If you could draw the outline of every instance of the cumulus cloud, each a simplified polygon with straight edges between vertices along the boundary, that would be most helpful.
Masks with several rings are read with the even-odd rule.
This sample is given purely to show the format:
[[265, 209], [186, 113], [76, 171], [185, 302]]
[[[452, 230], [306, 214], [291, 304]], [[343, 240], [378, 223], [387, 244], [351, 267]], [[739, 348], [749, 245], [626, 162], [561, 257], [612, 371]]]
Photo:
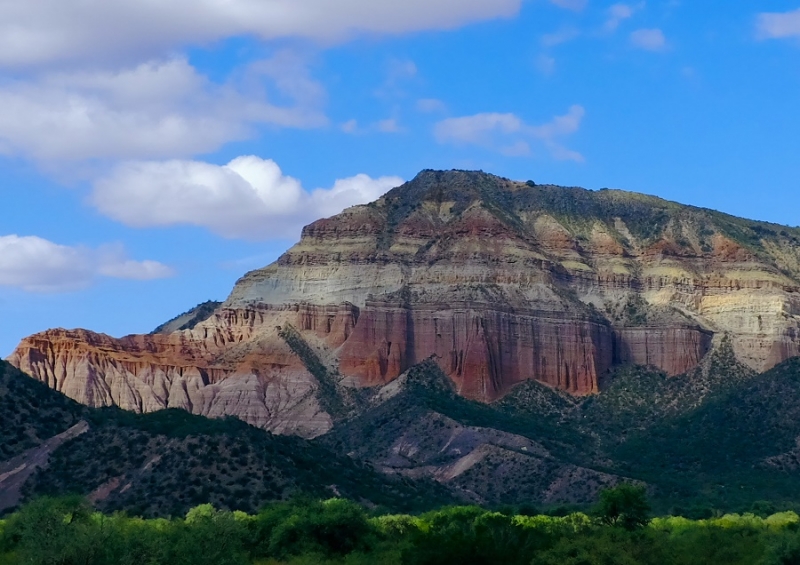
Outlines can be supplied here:
[[62, 292], [76, 290], [89, 286], [97, 276], [122, 279], [147, 280], [169, 277], [175, 273], [167, 266], [155, 261], [135, 261], [128, 258], [121, 246], [107, 246], [96, 249], [60, 245], [36, 236], [0, 235], [0, 285], [18, 288], [30, 292]]
[[762, 13], [757, 16], [756, 27], [757, 37], [761, 39], [782, 39], [796, 37], [800, 37], [800, 9], [781, 13]]
[[[271, 60], [258, 62], [246, 70], [247, 80], [257, 85], [214, 84], [198, 72], [183, 58], [147, 63], [118, 72], [93, 71], [46, 73], [33, 80], [2, 83], [0, 91], [0, 153], [26, 155], [40, 161], [56, 161], [101, 158], [148, 158], [189, 155], [215, 150], [223, 143], [248, 137], [253, 127], [262, 124], [285, 127], [312, 127], [324, 124], [327, 120], [319, 109], [325, 96], [322, 88], [309, 78], [303, 67], [290, 54], [282, 53]], [[287, 107], [270, 104], [261, 84], [274, 84], [274, 90], [295, 102]]]
[[141, 161], [121, 163], [111, 174], [95, 182], [90, 201], [104, 215], [133, 227], [147, 227], [181, 225], [201, 226], [228, 238], [263, 239], [281, 237], [297, 237], [302, 226], [316, 219], [333, 215], [347, 207], [372, 201], [404, 181], [397, 177], [382, 177], [375, 179], [363, 174], [336, 181], [332, 188], [305, 191], [298, 180], [284, 174], [275, 162], [254, 156], [242, 156], [222, 166], [196, 161]]
[[492, 149], [511, 156], [524, 155], [530, 153], [529, 140], [537, 141], [542, 144], [554, 158], [561, 160], [583, 161], [582, 155], [563, 146], [559, 140], [578, 131], [585, 113], [584, 107], [574, 104], [566, 114], [554, 117], [551, 121], [541, 125], [529, 125], [516, 115], [511, 113], [481, 113], [473, 115], [446, 119], [437, 123], [434, 128], [434, 136], [439, 143], [449, 143], [459, 145], [477, 145]]
[[[25, 67], [73, 62], [115, 63], [147, 60], [187, 45], [204, 45], [227, 37], [249, 35], [264, 39], [303, 38], [327, 43], [343, 41], [357, 34], [397, 34], [432, 29], [448, 29], [483, 20], [513, 16], [519, 11], [522, 0], [406, 0], [402, 2], [377, 2], [373, 0], [302, 0], [171, 0], [167, 2], [148, 0], [83, 0], [79, 3], [60, 0], [38, 0], [34, 2], [0, 0], [0, 66]], [[556, 4], [573, 9], [584, 0], [550, 0]]]
[[661, 29], [654, 28], [652, 29], [641, 29], [634, 31], [630, 34], [631, 43], [636, 47], [644, 50], [653, 51], [662, 51], [666, 48], [667, 42], [664, 34]]

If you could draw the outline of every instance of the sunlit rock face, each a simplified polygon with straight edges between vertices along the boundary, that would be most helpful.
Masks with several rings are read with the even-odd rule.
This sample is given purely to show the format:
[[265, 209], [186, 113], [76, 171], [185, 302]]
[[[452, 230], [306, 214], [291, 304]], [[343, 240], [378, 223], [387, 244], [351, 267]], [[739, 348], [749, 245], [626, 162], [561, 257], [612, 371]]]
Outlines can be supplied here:
[[321, 407], [315, 395], [317, 382], [277, 333], [279, 324], [307, 319], [307, 309], [288, 307], [280, 309], [234, 310], [221, 308], [210, 318], [193, 329], [166, 334], [136, 335], [118, 339], [84, 330], [50, 330], [24, 339], [9, 359], [12, 364], [75, 400], [94, 407], [117, 406], [139, 413], [169, 408], [181, 408], [196, 414], [212, 417], [236, 416], [252, 424], [274, 432], [313, 437], [331, 428], [331, 418]]
[[16, 366], [76, 400], [95, 406], [115, 405], [143, 412], [174, 406], [209, 416], [233, 415], [276, 432], [314, 436], [328, 431], [332, 420], [319, 401], [319, 381], [279, 335], [280, 328], [290, 324], [347, 387], [387, 384], [415, 364], [432, 357], [463, 396], [487, 402], [500, 398], [516, 384], [531, 379], [580, 395], [598, 392], [601, 378], [616, 364], [644, 364], [676, 376], [695, 368], [711, 348], [714, 334], [728, 334], [740, 361], [761, 372], [800, 352], [800, 231], [664, 201], [654, 197], [613, 190], [593, 191], [517, 182], [478, 172], [425, 172], [369, 205], [354, 207], [305, 227], [300, 241], [272, 265], [246, 274], [215, 313], [189, 330], [116, 339], [86, 331], [51, 330], [25, 339], [9, 359]]

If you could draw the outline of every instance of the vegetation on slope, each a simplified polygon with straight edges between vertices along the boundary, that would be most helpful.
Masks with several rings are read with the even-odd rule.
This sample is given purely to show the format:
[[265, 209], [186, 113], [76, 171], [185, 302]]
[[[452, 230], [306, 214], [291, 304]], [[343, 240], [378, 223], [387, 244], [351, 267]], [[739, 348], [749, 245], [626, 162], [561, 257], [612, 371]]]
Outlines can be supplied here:
[[151, 332], [151, 334], [165, 333], [169, 333], [177, 331], [193, 329], [198, 324], [209, 318], [213, 313], [222, 303], [217, 301], [209, 300], [198, 305], [188, 311], [183, 313], [160, 325]]
[[[395, 228], [427, 200], [453, 203], [451, 213], [459, 215], [474, 201], [481, 201], [484, 207], [523, 238], [533, 240], [523, 219], [527, 216], [545, 214], [554, 218], [580, 242], [589, 239], [594, 225], [599, 222], [624, 245], [648, 245], [666, 236], [687, 254], [712, 252], [712, 236], [719, 234], [729, 238], [778, 271], [796, 279], [800, 276], [800, 229], [736, 217], [712, 210], [679, 204], [652, 196], [618, 190], [603, 189], [596, 191], [575, 187], [536, 184], [531, 181], [524, 184], [478, 171], [438, 171], [426, 170], [404, 185], [387, 193], [380, 201], [387, 211], [387, 227], [381, 239], [381, 249], [390, 248]], [[617, 218], [622, 220], [635, 241], [628, 241], [627, 235], [617, 230]], [[693, 241], [700, 247], [696, 250]]]
[[[357, 417], [342, 423], [317, 441], [359, 459], [381, 463], [399, 445], [411, 445], [420, 450], [419, 460], [435, 465], [436, 457], [424, 451], [432, 436], [455, 431], [454, 424], [496, 430], [529, 438], [551, 453], [533, 473], [529, 466], [514, 470], [516, 454], [507, 452], [486, 459], [491, 472], [472, 476], [469, 471], [448, 484], [479, 493], [488, 503], [541, 502], [543, 479], [553, 476], [554, 469], [569, 465], [648, 483], [656, 506], [661, 512], [676, 508], [693, 516], [709, 516], [715, 511], [747, 511], [755, 508], [800, 509], [796, 472], [800, 469], [800, 359], [791, 360], [760, 376], [736, 362], [729, 343], [724, 342], [694, 373], [674, 378], [642, 367], [621, 368], [603, 394], [580, 400], [533, 382], [525, 383], [491, 406], [458, 397], [434, 363], [425, 363], [410, 370], [400, 392], [388, 400], [371, 407]], [[571, 487], [580, 491], [583, 475], [575, 475]]]
[[0, 360], [0, 462], [11, 458], [66, 430], [81, 420], [86, 412], [86, 408], [63, 395], [55, 392], [46, 385], [28, 377], [6, 362]]
[[649, 368], [632, 366], [620, 367], [610, 377], [610, 384], [598, 395], [588, 397], [579, 403], [578, 410], [570, 416], [583, 427], [595, 429], [609, 443], [613, 445], [625, 441], [629, 435], [693, 411], [703, 404], [728, 392], [736, 390], [743, 386], [754, 376], [754, 372], [736, 360], [730, 340], [725, 336], [700, 367], [687, 374], [673, 377]]
[[92, 414], [90, 431], [70, 441], [52, 455], [48, 466], [27, 482], [25, 493], [28, 497], [69, 493], [93, 494], [99, 509], [124, 510], [147, 516], [183, 515], [193, 505], [210, 502], [223, 509], [252, 511], [271, 501], [284, 500], [301, 493], [317, 497], [341, 495], [375, 505], [411, 509], [426, 507], [433, 501], [445, 502], [452, 499], [444, 489], [435, 484], [396, 479], [382, 475], [365, 465], [294, 436], [276, 436], [235, 419], [210, 420], [173, 409], [142, 415], [130, 414], [117, 409], [103, 409]]
[[755, 500], [767, 500], [782, 507], [794, 507], [798, 505], [796, 468], [798, 449], [796, 440], [800, 435], [800, 358], [794, 358], [763, 374], [755, 376], [737, 386], [713, 396], [695, 409], [677, 417], [666, 419], [634, 434], [610, 454], [622, 467], [633, 469], [645, 480], [656, 480], [665, 487], [665, 495], [677, 503], [679, 499], [695, 499], [711, 506], [741, 507]]
[[[590, 471], [647, 483], [658, 511], [678, 510], [693, 517], [711, 516], [715, 511], [746, 511], [755, 508], [800, 509], [796, 474], [800, 466], [800, 360], [791, 360], [762, 375], [754, 375], [737, 363], [724, 343], [695, 374], [670, 378], [640, 367], [621, 370], [602, 394], [580, 400], [532, 382], [523, 384], [502, 400], [490, 406], [460, 398], [435, 363], [423, 363], [408, 373], [392, 398], [379, 398], [376, 391], [356, 391], [358, 403], [342, 396], [336, 376], [328, 374], [331, 395], [347, 409], [331, 433], [310, 442], [294, 437], [273, 436], [236, 420], [210, 420], [173, 409], [140, 416], [114, 409], [92, 410], [76, 404], [3, 363], [0, 378], [0, 451], [6, 460], [85, 419], [91, 430], [54, 451], [49, 466], [29, 479], [24, 492], [29, 497], [76, 492], [93, 496], [99, 509], [126, 510], [149, 516], [181, 515], [190, 507], [208, 501], [223, 509], [253, 511], [269, 501], [284, 500], [300, 491], [316, 497], [340, 495], [396, 510], [425, 509], [476, 494], [489, 504], [541, 503], [545, 487], [559, 476], [567, 477], [577, 501], [586, 497]], [[436, 459], [434, 439], [456, 433], [466, 425], [472, 435], [506, 433], [530, 439], [548, 454], [544, 455], [503, 445], [449, 483], [439, 484], [410, 473], [388, 476], [372, 469], [371, 463], [381, 466], [396, 445], [417, 443], [421, 452], [406, 465], [448, 465], [447, 453]], [[565, 468], [588, 470], [565, 475]]]
[[317, 497], [341, 495], [370, 504], [409, 510], [450, 502], [454, 499], [446, 489], [433, 482], [386, 477], [364, 464], [297, 437], [273, 435], [236, 419], [212, 420], [174, 409], [139, 415], [115, 408], [93, 409], [81, 406], [4, 363], [0, 365], [1, 451], [9, 458], [65, 430], [81, 419], [89, 421], [90, 431], [65, 443], [52, 454], [47, 466], [38, 470], [23, 487], [26, 497], [75, 493], [92, 496], [98, 507], [108, 510], [125, 510], [148, 516], [182, 515], [191, 507], [204, 502], [212, 502], [222, 509], [253, 511], [270, 501], [283, 500], [301, 493]]
[[317, 382], [316, 396], [324, 410], [335, 420], [340, 420], [348, 416], [352, 416], [357, 408], [361, 396], [358, 390], [351, 388], [345, 388], [340, 385], [341, 375], [328, 369], [319, 357], [293, 326], [287, 323], [282, 328], [279, 335], [287, 344], [295, 355], [300, 359], [306, 368], [315, 378]]
[[[566, 476], [574, 476], [574, 484], [558, 498], [563, 502], [585, 502], [593, 498], [596, 488], [613, 480], [580, 466], [586, 464], [592, 466], [591, 458], [583, 452], [594, 442], [593, 438], [572, 426], [560, 425], [562, 413], [558, 412], [502, 410], [458, 396], [438, 366], [432, 361], [417, 365], [406, 374], [397, 394], [366, 409], [359, 416], [335, 426], [331, 432], [315, 440], [337, 451], [408, 476], [445, 476], [453, 465], [461, 468], [445, 484], [460, 496], [490, 504], [542, 503], [549, 487], [559, 483]], [[556, 405], [567, 400], [543, 386], [538, 392], [545, 396], [551, 393]]]

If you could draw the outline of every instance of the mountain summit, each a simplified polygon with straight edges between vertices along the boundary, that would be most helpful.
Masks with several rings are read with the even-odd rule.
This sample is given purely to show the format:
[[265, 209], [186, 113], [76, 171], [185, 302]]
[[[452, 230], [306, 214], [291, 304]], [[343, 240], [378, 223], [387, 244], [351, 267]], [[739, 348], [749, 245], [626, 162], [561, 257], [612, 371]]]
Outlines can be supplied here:
[[141, 413], [174, 406], [208, 416], [234, 415], [275, 432], [314, 436], [325, 433], [361, 388], [388, 384], [412, 367], [433, 359], [461, 396], [490, 403], [502, 397], [518, 384], [531, 379], [576, 395], [597, 393], [612, 366], [629, 364], [648, 365], [674, 376], [693, 370], [726, 334], [738, 360], [759, 373], [800, 352], [800, 229], [749, 220], [616, 189], [595, 191], [513, 181], [481, 172], [427, 170], [369, 205], [357, 206], [304, 228], [301, 240], [274, 263], [240, 278], [228, 299], [207, 318], [186, 330], [116, 339], [84, 330], [51, 330], [24, 339], [8, 361], [70, 397], [92, 406], [118, 405]]

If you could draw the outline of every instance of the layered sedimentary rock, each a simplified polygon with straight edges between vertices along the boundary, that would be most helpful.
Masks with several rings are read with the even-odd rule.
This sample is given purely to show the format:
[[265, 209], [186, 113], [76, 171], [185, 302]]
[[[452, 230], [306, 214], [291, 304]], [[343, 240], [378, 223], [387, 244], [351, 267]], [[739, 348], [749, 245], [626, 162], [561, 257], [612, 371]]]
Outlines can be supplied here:
[[682, 327], [629, 327], [615, 330], [614, 359], [619, 364], [631, 364], [657, 367], [670, 375], [679, 375], [696, 367], [711, 347], [713, 333], [700, 328]]
[[212, 417], [234, 415], [254, 425], [279, 433], [289, 433], [312, 437], [329, 430], [332, 419], [321, 407], [315, 393], [318, 384], [300, 360], [278, 335], [280, 324], [327, 324], [327, 308], [316, 308], [318, 320], [311, 323], [309, 309], [292, 306], [282, 308], [264, 308], [245, 310], [220, 309], [212, 317], [189, 330], [165, 334], [137, 335], [118, 339], [84, 330], [52, 330], [24, 339], [8, 360], [17, 367], [77, 401], [94, 407], [117, 406], [140, 413], [169, 408], [181, 408], [196, 414]]
[[709, 350], [714, 333], [728, 333], [738, 359], [760, 372], [800, 352], [800, 230], [747, 220], [622, 191], [593, 191], [516, 182], [481, 173], [426, 171], [378, 200], [306, 226], [301, 241], [270, 266], [246, 274], [215, 313], [192, 328], [167, 334], [114, 339], [85, 332], [50, 331], [24, 340], [10, 360], [26, 372], [77, 399], [92, 405], [116, 404], [142, 412], [174, 405], [207, 415], [233, 414], [272, 430], [315, 435], [331, 424], [319, 401], [320, 382], [280, 337], [278, 328], [291, 323], [325, 366], [352, 387], [385, 384], [424, 359], [434, 358], [462, 395], [487, 402], [499, 398], [516, 384], [531, 378], [575, 394], [597, 393], [601, 376], [616, 364], [646, 364], [675, 375], [692, 370]]
[[532, 311], [506, 308], [490, 303], [416, 304], [411, 307], [390, 302], [368, 302], [353, 333], [340, 352], [340, 369], [345, 374], [356, 376], [366, 385], [386, 384], [415, 364], [433, 357], [464, 396], [481, 400], [495, 400], [517, 383], [531, 378], [579, 395], [597, 391], [598, 376], [612, 365], [612, 332], [607, 324], [565, 315], [561, 312]]

